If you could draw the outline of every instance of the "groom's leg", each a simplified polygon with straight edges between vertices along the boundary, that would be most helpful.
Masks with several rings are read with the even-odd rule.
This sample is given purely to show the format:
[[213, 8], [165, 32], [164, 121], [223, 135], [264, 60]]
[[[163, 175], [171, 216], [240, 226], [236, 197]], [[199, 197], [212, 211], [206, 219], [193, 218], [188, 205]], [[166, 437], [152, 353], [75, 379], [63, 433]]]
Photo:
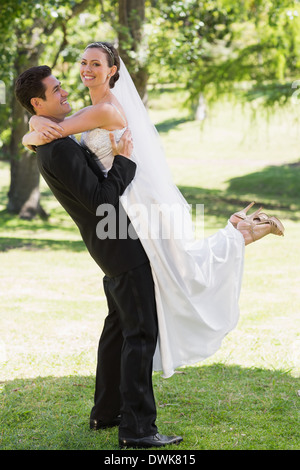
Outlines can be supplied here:
[[96, 377], [96, 384], [94, 400], [95, 405], [92, 409], [90, 419], [96, 420], [105, 423], [110, 423], [114, 418], [120, 414], [120, 373], [121, 351], [123, 343], [123, 338], [120, 326], [120, 320], [113, 300], [107, 288], [110, 278], [104, 277], [103, 283], [108, 305], [108, 315], [105, 320], [103, 330], [99, 341]]
[[155, 423], [156, 417], [156, 409], [152, 385], [152, 363], [157, 341], [157, 319], [154, 286], [150, 265], [147, 263], [109, 281], [109, 289], [119, 314], [124, 341], [121, 356], [121, 380], [120, 384], [121, 402], [121, 413], [122, 419], [119, 429], [119, 436], [123, 438], [138, 438], [156, 434], [157, 430]]

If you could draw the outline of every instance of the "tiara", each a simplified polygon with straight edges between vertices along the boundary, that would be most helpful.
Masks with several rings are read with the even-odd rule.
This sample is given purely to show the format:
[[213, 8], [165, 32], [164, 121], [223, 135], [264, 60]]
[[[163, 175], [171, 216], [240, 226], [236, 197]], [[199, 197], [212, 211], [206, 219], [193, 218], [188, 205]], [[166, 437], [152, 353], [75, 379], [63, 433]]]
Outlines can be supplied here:
[[92, 43], [87, 46], [87, 47], [96, 46], [100, 47], [106, 50], [109, 54], [113, 61], [114, 63], [114, 55], [111, 49], [104, 44], [100, 42], [94, 42], [96, 43]]

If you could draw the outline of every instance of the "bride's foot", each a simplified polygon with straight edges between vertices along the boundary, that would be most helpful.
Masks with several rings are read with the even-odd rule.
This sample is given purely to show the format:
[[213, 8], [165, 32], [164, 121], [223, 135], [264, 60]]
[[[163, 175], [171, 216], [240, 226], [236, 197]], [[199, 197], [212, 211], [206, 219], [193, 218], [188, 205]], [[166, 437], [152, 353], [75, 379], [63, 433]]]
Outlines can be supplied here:
[[252, 215], [241, 221], [237, 225], [237, 229], [241, 232], [243, 236], [245, 241], [245, 245], [247, 245], [262, 238], [267, 235], [271, 233], [275, 235], [282, 236], [284, 235], [284, 227], [280, 220], [273, 216], [269, 217], [264, 214], [262, 220], [256, 221], [253, 213]]

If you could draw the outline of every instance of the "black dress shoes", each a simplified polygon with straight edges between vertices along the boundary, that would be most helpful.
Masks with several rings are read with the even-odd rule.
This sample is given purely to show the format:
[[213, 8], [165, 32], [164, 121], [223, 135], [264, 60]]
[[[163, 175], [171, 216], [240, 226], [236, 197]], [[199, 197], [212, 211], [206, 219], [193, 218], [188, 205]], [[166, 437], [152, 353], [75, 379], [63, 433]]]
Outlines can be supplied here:
[[141, 448], [160, 447], [168, 445], [178, 444], [184, 439], [179, 436], [166, 436], [158, 433], [154, 435], [141, 438], [119, 438], [119, 444], [121, 448], [127, 447], [136, 448]]
[[90, 419], [90, 429], [95, 430], [111, 428], [115, 426], [119, 426], [119, 425], [121, 421], [121, 416], [119, 415], [110, 422], [106, 423], [100, 420]]

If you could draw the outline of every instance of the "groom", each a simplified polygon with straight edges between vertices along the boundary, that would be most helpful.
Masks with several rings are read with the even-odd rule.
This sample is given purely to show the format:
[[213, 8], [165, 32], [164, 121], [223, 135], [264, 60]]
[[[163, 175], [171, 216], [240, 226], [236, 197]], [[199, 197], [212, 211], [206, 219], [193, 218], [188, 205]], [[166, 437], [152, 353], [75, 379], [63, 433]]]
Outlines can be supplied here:
[[[90, 427], [95, 430], [119, 425], [119, 443], [121, 447], [159, 447], [169, 444], [178, 444], [183, 438], [176, 436], [172, 437], [159, 434], [155, 423], [156, 417], [156, 409], [152, 385], [152, 362], [157, 340], [157, 320], [154, 287], [149, 261], [139, 239], [97, 238], [96, 228], [100, 218], [96, 216], [97, 208], [102, 204], [114, 206], [114, 210], [106, 217], [116, 217], [116, 221], [125, 219], [129, 226], [129, 221], [126, 215], [118, 218], [123, 208], [118, 200], [135, 176], [136, 165], [130, 158], [132, 147], [130, 134], [128, 130], [118, 145], [112, 142], [115, 156], [113, 165], [106, 179], [89, 153], [70, 137], [59, 139], [47, 144], [37, 146], [37, 164], [42, 175], [55, 196], [77, 225], [88, 250], [105, 275], [104, 280], [104, 290], [107, 298], [108, 312], [99, 342], [96, 378], [95, 401], [90, 418]], [[63, 120], [72, 109], [67, 100], [68, 93], [62, 89], [59, 81], [53, 76], [50, 68], [46, 66], [39, 66], [28, 69], [18, 77], [15, 89], [17, 100], [32, 114], [43, 115], [57, 122]]]

